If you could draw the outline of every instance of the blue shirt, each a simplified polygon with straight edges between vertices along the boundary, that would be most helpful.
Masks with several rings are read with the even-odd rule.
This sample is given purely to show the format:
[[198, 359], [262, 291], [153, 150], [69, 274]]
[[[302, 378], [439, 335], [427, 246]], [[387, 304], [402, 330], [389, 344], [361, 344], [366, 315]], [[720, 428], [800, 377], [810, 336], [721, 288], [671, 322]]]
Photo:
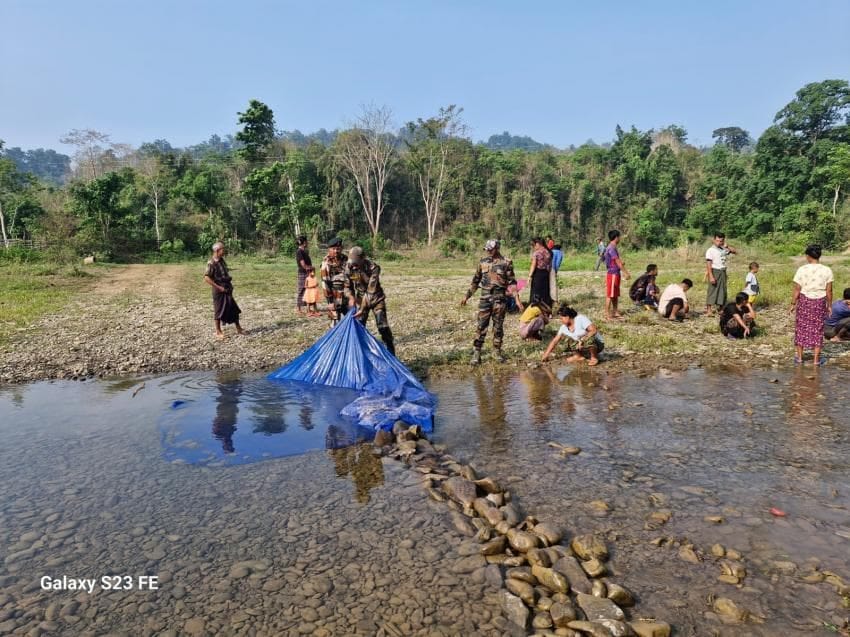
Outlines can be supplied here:
[[831, 327], [837, 327], [840, 321], [850, 318], [850, 308], [845, 300], [838, 300], [833, 302], [832, 307], [832, 312], [829, 318], [825, 319], [825, 324]]
[[559, 270], [564, 257], [564, 255], [562, 251], [558, 249], [552, 249], [552, 266], [556, 272]]

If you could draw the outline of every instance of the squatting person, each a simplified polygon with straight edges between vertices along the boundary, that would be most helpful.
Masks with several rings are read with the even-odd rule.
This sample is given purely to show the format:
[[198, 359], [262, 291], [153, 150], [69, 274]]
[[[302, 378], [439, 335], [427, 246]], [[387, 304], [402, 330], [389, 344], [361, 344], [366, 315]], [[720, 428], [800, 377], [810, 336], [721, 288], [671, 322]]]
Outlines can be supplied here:
[[204, 281], [212, 287], [215, 330], [216, 338], [221, 339], [225, 338], [221, 325], [234, 324], [239, 335], [244, 334], [239, 321], [240, 309], [233, 296], [232, 278], [229, 274], [228, 268], [224, 258], [226, 251], [224, 244], [217, 241], [212, 247], [212, 258], [208, 261], [204, 277]]
[[558, 310], [561, 326], [542, 356], [542, 360], [546, 361], [554, 350], [561, 338], [565, 337], [569, 339], [568, 350], [574, 352], [567, 358], [567, 362], [579, 362], [588, 358], [588, 366], [594, 366], [598, 364], [598, 354], [604, 350], [604, 342], [597, 328], [586, 315], [578, 314], [576, 310], [562, 303]]
[[[471, 363], [476, 365], [481, 363], [481, 352], [491, 319], [493, 323], [493, 343], [495, 359], [500, 363], [506, 360], [502, 352], [503, 329], [507, 305], [506, 300], [508, 288], [516, 290], [517, 284], [512, 261], [502, 256], [499, 250], [501, 244], [498, 240], [492, 239], [487, 241], [484, 247], [487, 256], [481, 259], [465, 297], [460, 303], [464, 306], [480, 287], [481, 293], [478, 312], [477, 334], [473, 343], [474, 351]], [[515, 297], [518, 307], [522, 312], [523, 306], [517, 293]]]
[[395, 356], [394, 340], [388, 321], [385, 295], [380, 282], [380, 266], [372, 261], [366, 258], [362, 248], [355, 246], [349, 251], [348, 260], [344, 270], [345, 290], [349, 306], [358, 308], [355, 317], [365, 326], [370, 312], [374, 312], [376, 325], [380, 335], [388, 351]]

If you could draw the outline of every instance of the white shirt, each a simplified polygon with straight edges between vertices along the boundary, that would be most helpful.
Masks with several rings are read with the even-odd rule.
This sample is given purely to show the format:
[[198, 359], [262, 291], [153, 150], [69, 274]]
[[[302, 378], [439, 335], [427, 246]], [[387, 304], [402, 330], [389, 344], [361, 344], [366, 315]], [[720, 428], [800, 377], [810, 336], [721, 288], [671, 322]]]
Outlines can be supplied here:
[[681, 298], [687, 305], [688, 301], [686, 293], [680, 284], [673, 283], [667, 286], [664, 290], [659, 300], [658, 307], [658, 312], [664, 316], [667, 304], [672, 300], [676, 298]]
[[730, 252], [725, 248], [719, 248], [713, 244], [706, 252], [705, 258], [712, 263], [711, 267], [714, 269], [721, 270], [726, 269], [726, 261], [727, 257]]
[[[573, 329], [571, 330], [565, 325], [562, 324], [558, 331], [559, 335], [567, 337], [577, 342], [587, 334], [588, 328], [592, 325], [592, 321], [586, 316], [579, 313], [573, 320]], [[597, 331], [596, 337], [600, 342], [604, 342], [600, 334]]]
[[757, 295], [759, 292], [759, 290], [757, 278], [754, 272], [749, 272], [746, 276], [745, 283], [745, 287], [743, 292], [751, 296]]
[[796, 272], [793, 281], [801, 286], [801, 293], [810, 299], [819, 299], [825, 297], [827, 284], [834, 281], [833, 272], [829, 267], [818, 263], [808, 263], [798, 268]]

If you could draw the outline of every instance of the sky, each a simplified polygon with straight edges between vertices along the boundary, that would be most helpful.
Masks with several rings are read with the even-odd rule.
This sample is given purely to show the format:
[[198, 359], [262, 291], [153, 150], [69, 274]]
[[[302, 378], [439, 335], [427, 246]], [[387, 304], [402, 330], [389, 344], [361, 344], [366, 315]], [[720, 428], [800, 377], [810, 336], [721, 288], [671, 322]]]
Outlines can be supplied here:
[[73, 128], [93, 128], [110, 135], [113, 142], [136, 144], [161, 138], [181, 147], [237, 131], [237, 115], [253, 97], [273, 108], [278, 129], [308, 131], [345, 127], [366, 104], [390, 106], [397, 124], [436, 114], [441, 105], [458, 104], [474, 141], [506, 131], [560, 147], [612, 140], [616, 125], [658, 128], [674, 123], [685, 126], [692, 144], [709, 145], [714, 128], [739, 125], [757, 137], [804, 84], [829, 79], [850, 79], [850, 2], [844, 0], [605, 1], [427, 0], [274, 1], [252, 0], [0, 0], [0, 137], [9, 147], [71, 149], [57, 140]]

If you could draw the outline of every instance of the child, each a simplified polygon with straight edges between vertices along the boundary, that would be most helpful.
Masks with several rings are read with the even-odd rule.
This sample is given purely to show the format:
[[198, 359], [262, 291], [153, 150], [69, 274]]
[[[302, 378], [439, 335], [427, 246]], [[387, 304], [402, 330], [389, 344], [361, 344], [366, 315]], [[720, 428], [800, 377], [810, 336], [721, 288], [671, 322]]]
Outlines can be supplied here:
[[749, 273], [746, 275], [744, 293], [748, 295], [748, 307], [750, 314], [755, 314], [754, 309], [755, 302], [760, 290], [757, 278], [757, 274], [759, 270], [759, 265], [756, 261], [749, 264]]
[[551, 314], [551, 309], [536, 296], [532, 302], [520, 317], [520, 335], [525, 340], [542, 340], [542, 330], [549, 321]]
[[307, 313], [309, 317], [318, 317], [322, 315], [318, 310], [317, 305], [319, 298], [319, 294], [318, 283], [315, 274], [315, 267], [309, 267], [305, 283], [304, 302], [307, 306]]

